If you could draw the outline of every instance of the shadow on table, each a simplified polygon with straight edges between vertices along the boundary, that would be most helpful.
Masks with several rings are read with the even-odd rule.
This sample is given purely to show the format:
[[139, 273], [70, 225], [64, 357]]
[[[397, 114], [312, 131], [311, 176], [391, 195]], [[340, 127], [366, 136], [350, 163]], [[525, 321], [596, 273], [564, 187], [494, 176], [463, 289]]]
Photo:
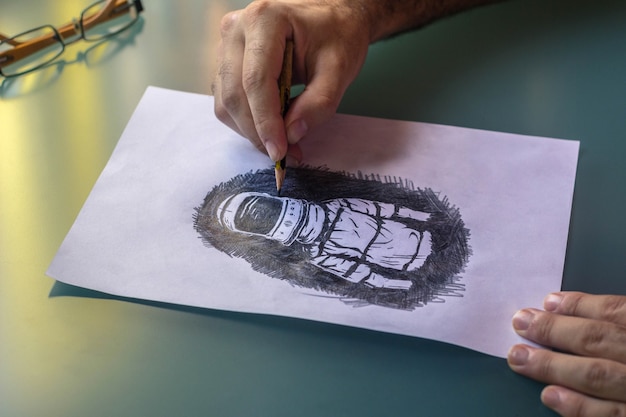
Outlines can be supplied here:
[[75, 297], [122, 301], [155, 307], [163, 308], [171, 310], [210, 316], [214, 316], [216, 311], [220, 312], [222, 311], [202, 308], [169, 303], [118, 296], [94, 290], [84, 288], [64, 283], [59, 281], [55, 281], [49, 293], [49, 298], [64, 297]]
[[[216, 310], [114, 296], [62, 283], [56, 281], [50, 292], [49, 297], [77, 297], [123, 301], [173, 311], [189, 313], [207, 318], [207, 333], [211, 333], [211, 320], [217, 320], [224, 325], [220, 329], [221, 342], [237, 346], [251, 344], [245, 352], [257, 352], [254, 343], [262, 343], [261, 354], [275, 349], [277, 357], [272, 357], [270, 362], [279, 366], [274, 372], [272, 385], [255, 388], [263, 394], [271, 396], [278, 381], [287, 380], [302, 366], [301, 361], [313, 358], [324, 368], [320, 371], [309, 370], [307, 376], [297, 383], [304, 391], [315, 390], [315, 398], [321, 396], [332, 402], [345, 396], [365, 401], [380, 412], [403, 408], [409, 403], [418, 403], [423, 410], [435, 410], [436, 414], [427, 413], [423, 415], [456, 415], [460, 409], [472, 410], [472, 415], [553, 416], [551, 412], [539, 403], [539, 394], [544, 385], [520, 376], [510, 371], [505, 360], [442, 342], [345, 326], [287, 317]], [[381, 391], [376, 396], [363, 399], [360, 392], [351, 390], [357, 386], [372, 386]], [[353, 381], [354, 374], [375, 378], [366, 383]], [[395, 406], [388, 410], [390, 404], [379, 399], [394, 394]], [[257, 364], [252, 373], [265, 369], [265, 364]], [[283, 407], [296, 409], [297, 405], [285, 403]], [[165, 325], [162, 331], [169, 332], [174, 331]], [[229, 371], [240, 372], [234, 364]], [[338, 390], [344, 390], [344, 394], [337, 394]]]

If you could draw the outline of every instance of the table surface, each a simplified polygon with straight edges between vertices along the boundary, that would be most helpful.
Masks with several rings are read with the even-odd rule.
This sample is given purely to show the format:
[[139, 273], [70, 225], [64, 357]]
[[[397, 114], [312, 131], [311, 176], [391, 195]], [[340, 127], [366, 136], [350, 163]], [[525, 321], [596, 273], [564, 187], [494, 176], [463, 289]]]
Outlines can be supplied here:
[[[146, 0], [143, 19], [125, 34], [102, 44], [77, 43], [68, 47], [61, 62], [44, 71], [0, 83], [0, 413], [4, 416], [304, 416], [474, 416], [552, 416], [538, 401], [542, 385], [513, 374], [502, 360], [443, 343], [295, 319], [224, 312], [122, 299], [53, 282], [44, 273], [105, 164], [147, 85], [208, 94], [214, 71], [220, 17], [229, 10], [245, 6], [246, 1]], [[376, 44], [371, 49], [363, 71], [346, 94], [339, 110], [344, 113], [428, 122], [582, 141], [563, 283], [563, 289], [626, 294], [625, 266], [626, 140], [626, 1], [513, 0], [442, 20], [422, 30]], [[0, 0], [0, 31], [11, 35], [45, 23], [63, 24], [91, 2], [82, 0]]]

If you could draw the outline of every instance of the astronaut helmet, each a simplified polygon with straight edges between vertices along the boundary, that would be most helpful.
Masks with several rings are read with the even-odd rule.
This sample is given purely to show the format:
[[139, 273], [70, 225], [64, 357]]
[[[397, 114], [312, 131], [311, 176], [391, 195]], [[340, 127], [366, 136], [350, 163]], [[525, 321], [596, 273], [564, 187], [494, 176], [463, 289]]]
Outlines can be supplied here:
[[303, 223], [306, 203], [304, 200], [272, 196], [266, 193], [254, 192], [243, 192], [233, 195], [224, 200], [219, 206], [216, 213], [218, 221], [222, 226], [232, 231], [249, 235], [262, 236], [269, 239], [276, 240], [285, 245], [290, 245], [297, 237]]

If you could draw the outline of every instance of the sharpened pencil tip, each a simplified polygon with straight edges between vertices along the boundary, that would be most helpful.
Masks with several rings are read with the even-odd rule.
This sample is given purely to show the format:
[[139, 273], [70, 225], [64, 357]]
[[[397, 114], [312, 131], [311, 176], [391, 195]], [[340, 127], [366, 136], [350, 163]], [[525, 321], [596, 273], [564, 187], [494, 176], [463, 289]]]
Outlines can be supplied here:
[[286, 158], [284, 158], [279, 161], [276, 162], [275, 167], [275, 177], [276, 181], [277, 193], [280, 197], [280, 193], [285, 178], [286, 172]]

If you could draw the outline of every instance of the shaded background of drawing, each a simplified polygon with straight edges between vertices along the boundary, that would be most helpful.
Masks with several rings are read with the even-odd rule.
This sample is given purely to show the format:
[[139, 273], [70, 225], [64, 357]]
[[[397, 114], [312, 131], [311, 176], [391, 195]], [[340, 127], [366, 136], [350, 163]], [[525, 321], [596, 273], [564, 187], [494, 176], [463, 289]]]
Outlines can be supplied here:
[[458, 209], [429, 189], [415, 188], [412, 183], [395, 177], [381, 180], [377, 177], [334, 172], [322, 169], [304, 168], [291, 168], [280, 195], [315, 202], [344, 198], [356, 198], [391, 204], [429, 213], [431, 217], [422, 225], [432, 233], [432, 251], [421, 268], [415, 271], [393, 271], [393, 278], [410, 280], [414, 284], [407, 290], [384, 288], [373, 288], [339, 278], [307, 261], [307, 255], [296, 242], [288, 247], [279, 242], [259, 236], [242, 235], [224, 228], [217, 219], [216, 213], [219, 205], [231, 195], [249, 191], [264, 192], [271, 195], [275, 194], [274, 170], [268, 169], [242, 174], [213, 188], [208, 194], [195, 216], [195, 227], [207, 244], [230, 255], [246, 259], [255, 270], [276, 278], [286, 280], [297, 286], [310, 288], [339, 296], [345, 302], [355, 305], [373, 304], [402, 309], [412, 309], [433, 301], [442, 301], [441, 296], [460, 296], [464, 286], [459, 281], [470, 254], [468, 242], [469, 232], [465, 227]]

